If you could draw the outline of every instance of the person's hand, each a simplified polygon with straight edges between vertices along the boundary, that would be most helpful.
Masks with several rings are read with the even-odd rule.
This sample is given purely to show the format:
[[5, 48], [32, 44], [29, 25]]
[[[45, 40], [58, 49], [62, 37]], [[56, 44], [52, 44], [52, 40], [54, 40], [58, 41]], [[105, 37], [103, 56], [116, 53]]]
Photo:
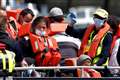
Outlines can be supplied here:
[[98, 66], [95, 64], [93, 64], [93, 66]]
[[70, 12], [67, 16], [68, 21], [69, 25], [74, 25], [77, 21], [76, 20], [77, 16], [75, 12]]

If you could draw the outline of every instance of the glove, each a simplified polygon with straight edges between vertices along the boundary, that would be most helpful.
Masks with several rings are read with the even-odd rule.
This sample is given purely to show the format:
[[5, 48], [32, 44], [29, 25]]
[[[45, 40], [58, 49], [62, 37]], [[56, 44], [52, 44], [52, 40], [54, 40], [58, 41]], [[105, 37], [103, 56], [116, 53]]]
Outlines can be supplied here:
[[67, 16], [68, 23], [71, 25], [74, 25], [77, 21], [76, 20], [77, 16], [75, 12], [70, 12]]

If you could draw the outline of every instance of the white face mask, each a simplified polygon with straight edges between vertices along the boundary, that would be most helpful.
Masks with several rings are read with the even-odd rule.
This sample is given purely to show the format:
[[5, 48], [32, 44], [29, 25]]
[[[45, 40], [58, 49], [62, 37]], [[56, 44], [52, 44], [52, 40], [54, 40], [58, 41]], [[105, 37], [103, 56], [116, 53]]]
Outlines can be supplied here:
[[97, 19], [99, 18], [94, 18], [94, 22], [96, 27], [102, 27], [104, 25], [104, 21], [106, 20]]
[[42, 31], [38, 29], [36, 29], [35, 31], [35, 35], [36, 34], [40, 36], [45, 36], [46, 32], [44, 31]]

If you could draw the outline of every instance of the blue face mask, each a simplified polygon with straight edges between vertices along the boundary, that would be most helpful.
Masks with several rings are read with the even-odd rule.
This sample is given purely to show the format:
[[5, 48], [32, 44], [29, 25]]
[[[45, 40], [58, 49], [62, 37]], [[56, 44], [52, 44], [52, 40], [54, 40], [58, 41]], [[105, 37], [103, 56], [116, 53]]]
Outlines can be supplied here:
[[94, 18], [94, 22], [96, 27], [102, 27], [104, 25], [104, 21], [106, 20], [97, 19], [99, 18]]
[[46, 32], [44, 31], [42, 31], [38, 29], [37, 30], [36, 28], [35, 33], [40, 36], [45, 36]]

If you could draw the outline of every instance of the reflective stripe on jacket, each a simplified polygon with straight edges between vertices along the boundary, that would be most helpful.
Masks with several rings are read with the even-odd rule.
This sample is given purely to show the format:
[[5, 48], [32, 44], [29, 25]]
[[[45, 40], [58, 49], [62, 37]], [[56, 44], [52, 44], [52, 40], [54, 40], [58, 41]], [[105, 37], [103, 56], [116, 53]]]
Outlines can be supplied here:
[[[110, 28], [110, 26], [106, 23], [105, 23], [103, 28], [101, 28], [97, 34], [96, 34], [92, 40], [89, 39], [89, 35], [91, 39], [91, 34], [95, 33], [94, 32], [94, 25], [90, 25], [87, 29], [84, 35], [81, 46], [80, 50], [79, 55], [86, 53], [92, 58], [93, 58], [95, 64], [96, 63], [99, 61], [99, 57], [96, 57], [97, 56], [101, 54], [102, 48], [103, 40], [106, 34]], [[108, 62], [109, 58], [108, 58], [105, 64], [105, 65], [109, 63]], [[87, 53], [86, 50], [85, 52], [86, 48], [88, 48]], [[95, 57], [95, 60], [94, 58]]]

